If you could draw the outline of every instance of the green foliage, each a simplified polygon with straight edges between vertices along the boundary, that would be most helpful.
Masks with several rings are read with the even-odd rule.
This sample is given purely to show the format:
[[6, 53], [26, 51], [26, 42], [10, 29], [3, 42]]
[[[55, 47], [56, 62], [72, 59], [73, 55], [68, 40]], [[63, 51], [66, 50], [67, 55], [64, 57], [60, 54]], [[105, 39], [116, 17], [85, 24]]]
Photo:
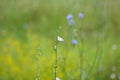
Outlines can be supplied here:
[[[68, 23], [66, 17], [69, 13], [73, 14], [74, 19], [75, 23], [73, 27], [78, 30], [78, 37], [79, 45], [81, 45], [80, 40], [83, 37], [84, 51], [83, 66], [85, 70], [84, 76], [90, 75], [88, 80], [109, 80], [114, 77], [114, 80], [120, 79], [120, 72], [119, 74], [120, 68], [120, 59], [119, 61], [120, 53], [119, 49], [120, 45], [119, 31], [120, 33], [120, 9], [119, 11], [120, 0], [77, 0], [50, 0], [52, 1], [44, 0], [0, 0], [0, 57], [0, 80], [35, 80], [38, 76], [38, 64], [37, 57], [38, 53], [37, 49], [39, 46], [42, 53], [40, 57], [40, 80], [54, 80], [54, 65], [55, 55], [54, 48], [56, 35], [56, 31], [61, 25], [62, 29], [58, 33], [66, 40], [58, 45], [58, 51], [57, 72], [57, 76], [62, 80], [79, 80], [81, 73], [79, 69], [79, 53], [82, 47], [73, 46], [71, 43], [72, 37], [71, 35], [72, 33], [70, 29], [68, 31]], [[98, 52], [99, 56], [97, 56], [97, 60], [92, 68], [92, 71], [90, 71], [90, 67], [95, 59], [96, 52]], [[81, 20], [77, 17], [80, 12], [84, 13], [85, 18]], [[97, 39], [100, 41], [97, 47]], [[82, 28], [81, 32], [77, 29]], [[115, 73], [115, 77], [111, 75]], [[68, 36], [68, 41], [67, 38], [67, 34]], [[98, 46], [98, 51], [97, 49]]]

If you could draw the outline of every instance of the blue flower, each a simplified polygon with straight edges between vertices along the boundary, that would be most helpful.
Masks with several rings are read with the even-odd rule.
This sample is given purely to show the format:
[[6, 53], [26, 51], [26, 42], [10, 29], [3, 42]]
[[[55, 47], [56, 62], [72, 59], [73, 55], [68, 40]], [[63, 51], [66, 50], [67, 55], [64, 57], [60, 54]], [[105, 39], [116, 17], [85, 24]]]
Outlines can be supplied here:
[[72, 26], [74, 24], [74, 20], [72, 14], [68, 14], [66, 18], [67, 18], [69, 26]]
[[78, 43], [78, 41], [74, 39], [73, 41], [72, 39], [72, 44], [75, 45], [79, 44]]
[[68, 14], [66, 18], [68, 19], [66, 20], [70, 20], [73, 19], [73, 18], [72, 14]]
[[84, 19], [84, 14], [83, 13], [79, 13], [78, 16], [78, 17], [82, 19], [83, 17]]
[[28, 29], [28, 25], [29, 24], [25, 23], [24, 22], [23, 27], [26, 31]]
[[74, 20], [72, 19], [68, 21], [69, 26], [72, 26], [74, 24]]

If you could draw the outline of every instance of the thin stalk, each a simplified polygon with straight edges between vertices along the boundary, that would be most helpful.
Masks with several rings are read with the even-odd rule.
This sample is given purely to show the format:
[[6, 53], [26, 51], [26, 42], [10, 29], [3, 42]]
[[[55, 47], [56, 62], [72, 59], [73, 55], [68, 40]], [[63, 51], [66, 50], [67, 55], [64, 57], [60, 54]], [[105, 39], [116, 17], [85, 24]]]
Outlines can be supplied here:
[[100, 53], [98, 59], [98, 64], [97, 68], [98, 70], [98, 74], [97, 74], [100, 80], [101, 80], [100, 73], [102, 65], [103, 52], [102, 46], [102, 42], [99, 44], [101, 44], [100, 47]]
[[80, 52], [80, 65], [81, 63], [80, 69], [81, 73], [80, 74], [80, 79], [83, 80], [83, 57], [84, 47], [83, 43], [84, 45], [83, 40], [82, 38], [81, 41], [81, 48], [82, 48]]
[[[67, 41], [69, 37], [68, 38], [68, 33], [67, 35], [68, 31], [67, 29], [66, 33], [67, 31], [66, 36], [66, 45], [64, 46], [67, 46], [67, 48], [65, 48], [66, 50], [65, 49], [66, 53], [64, 54], [62, 54], [63, 63], [62, 66], [62, 71], [64, 75], [65, 80], [69, 79], [67, 78], [66, 65], [66, 60], [67, 58], [66, 57], [68, 53], [68, 41]], [[58, 35], [60, 30], [62, 29], [61, 26], [60, 26], [57, 32], [57, 36]], [[55, 43], [58, 44], [58, 42]], [[57, 46], [56, 45], [56, 47], [57, 47]]]
[[69, 52], [69, 47], [70, 49], [69, 44], [69, 39], [71, 39], [70, 36], [71, 38], [71, 33], [73, 28], [73, 24], [72, 26], [68, 26], [67, 28], [66, 35], [66, 43], [65, 47], [66, 45], [65, 50], [66, 48], [65, 52], [64, 63], [63, 61], [64, 65], [64, 70], [65, 80], [68, 80], [71, 76], [68, 75], [66, 71], [66, 63], [67, 57], [65, 56], [68, 56]]
[[67, 77], [66, 66], [66, 59], [63, 55], [63, 63], [62, 68], [63, 66], [63, 71], [65, 78], [65, 80], [69, 79]]
[[57, 56], [58, 52], [58, 47], [57, 49], [58, 45], [57, 47], [58, 43], [58, 41], [56, 39], [55, 46], [55, 58], [54, 71], [54, 80], [56, 80], [57, 74], [57, 69], [56, 71], [57, 67], [57, 63], [58, 55]]
[[[80, 37], [81, 47], [78, 45], [78, 49], [80, 49], [79, 56], [79, 57], [80, 62], [79, 60], [80, 64], [79, 62], [80, 67], [79, 65], [80, 69], [80, 80], [84, 80], [83, 77], [83, 62], [84, 56], [83, 58], [84, 54], [83, 56], [84, 48], [84, 40], [82, 39], [82, 35], [80, 34], [81, 39]], [[83, 26], [82, 21], [79, 29], [80, 32], [82, 32], [82, 28]]]
[[92, 73], [92, 71], [97, 60], [99, 53], [99, 32], [97, 32], [97, 36], [96, 40], [97, 38], [96, 45], [96, 54], [92, 64], [89, 71], [88, 70], [88, 74], [86, 78], [89, 78], [91, 73]]
[[[58, 38], [59, 30], [56, 31], [57, 37], [55, 41], [54, 52], [55, 50], [55, 57], [54, 70], [54, 80], [56, 80], [57, 74], [57, 69], [58, 57], [58, 42], [59, 42]], [[60, 27], [59, 28], [60, 30]]]
[[[103, 48], [102, 44], [103, 46], [103, 42], [102, 38], [99, 38], [99, 50], [100, 52], [99, 53], [98, 60], [97, 64], [98, 62], [97, 67], [98, 72], [97, 76], [98, 74], [98, 79], [102, 80], [101, 79], [101, 77], [100, 73], [102, 65], [103, 52]], [[98, 27], [99, 31], [98, 29], [99, 34], [103, 34], [102, 33], [103, 29], [102, 26], [104, 25], [104, 21], [100, 16], [102, 16], [102, 13], [99, 12], [99, 20], [100, 20], [99, 23], [99, 29]], [[103, 7], [101, 3], [102, 2], [99, 2], [101, 10], [102, 10], [102, 7], [104, 8], [104, 5]], [[100, 11], [102, 12], [104, 11]], [[99, 35], [99, 36], [100, 36], [101, 35]]]
[[38, 62], [38, 74], [37, 77], [38, 75], [38, 80], [40, 80], [40, 57], [41, 53], [40, 52], [40, 48], [38, 48], [38, 56], [37, 54]]
[[[101, 43], [100, 48], [100, 55], [99, 56], [97, 70], [98, 68], [98, 74], [96, 74], [100, 76], [100, 72], [102, 68], [102, 64], [103, 56], [104, 55], [103, 52], [104, 47], [103, 49], [103, 43], [104, 39], [103, 38], [99, 41], [101, 41], [100, 45]], [[108, 16], [107, 15], [107, 8], [105, 7], [105, 3], [103, 3], [103, 9], [105, 10], [104, 13], [105, 14], [104, 17]], [[102, 28], [101, 29], [102, 32], [101, 33], [105, 30]], [[101, 80], [101, 77], [99, 77], [100, 79]], [[100, 25], [103, 26], [103, 25], [104, 24]]]
[[[101, 24], [99, 24], [100, 23], [100, 17], [98, 17], [99, 18], [99, 21], [98, 21], [98, 30], [97, 30], [97, 37], [96, 37], [96, 53], [93, 61], [92, 63], [89, 70], [86, 79], [88, 79], [90, 77], [90, 75], [92, 73], [92, 71], [96, 63], [98, 58], [100, 54], [99, 50], [100, 50], [100, 37], [99, 36], [100, 36], [100, 29], [99, 28], [101, 27]], [[96, 6], [99, 5], [101, 3], [97, 1], [94, 1], [95, 3], [94, 3], [95, 8], [94, 8], [94, 12], [96, 12], [96, 14], [98, 14], [98, 15], [96, 15], [96, 16], [101, 16], [99, 11], [99, 13], [97, 12], [98, 9], [97, 8]], [[95, 15], [94, 15], [95, 16]]]

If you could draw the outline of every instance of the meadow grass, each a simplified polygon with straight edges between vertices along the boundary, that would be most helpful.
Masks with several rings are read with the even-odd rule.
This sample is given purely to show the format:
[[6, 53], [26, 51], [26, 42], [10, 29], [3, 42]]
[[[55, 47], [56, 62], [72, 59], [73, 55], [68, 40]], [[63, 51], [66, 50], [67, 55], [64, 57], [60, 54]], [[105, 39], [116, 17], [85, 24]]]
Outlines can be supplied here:
[[[114, 0], [67, 0], [69, 1], [61, 0], [50, 0], [52, 1], [44, 0], [19, 0], [21, 1], [15, 0], [1, 0], [0, 7], [0, 80], [55, 80], [55, 76], [63, 80], [109, 80], [111, 79], [116, 80], [120, 80], [120, 59], [119, 61], [120, 53], [119, 55], [120, 40], [119, 35], [120, 27], [119, 19], [120, 21], [120, 13], [119, 9], [120, 1], [118, 0], [112, 1]], [[57, 58], [55, 57], [56, 53], [54, 50], [55, 40], [58, 35], [64, 39], [64, 42], [58, 43], [57, 48], [58, 46], [57, 53]], [[74, 24], [71, 28], [68, 24], [66, 17], [68, 14], [72, 14], [74, 19]], [[72, 42], [73, 36], [73, 29], [77, 29], [77, 35], [78, 45], [72, 45], [71, 40]], [[79, 12], [84, 14], [84, 19], [79, 19], [78, 16]], [[60, 26], [59, 34], [56, 35], [56, 31], [57, 31]], [[84, 58], [81, 60], [80, 52]], [[81, 45], [81, 39], [84, 40]], [[40, 51], [36, 50], [40, 47]], [[41, 54], [40, 56], [38, 55], [39, 51]], [[56, 69], [54, 65], [57, 65]], [[54, 72], [55, 69], [56, 75]], [[55, 60], [57, 61], [55, 64]], [[82, 60], [82, 64], [81, 63]]]

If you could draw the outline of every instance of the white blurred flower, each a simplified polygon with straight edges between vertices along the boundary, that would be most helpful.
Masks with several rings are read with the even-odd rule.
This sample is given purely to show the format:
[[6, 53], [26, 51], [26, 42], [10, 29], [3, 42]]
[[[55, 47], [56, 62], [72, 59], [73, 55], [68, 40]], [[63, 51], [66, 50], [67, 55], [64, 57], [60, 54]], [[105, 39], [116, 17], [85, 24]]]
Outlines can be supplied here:
[[63, 42], [64, 40], [62, 37], [58, 36], [57, 35], [57, 39], [59, 42]]
[[56, 80], [60, 80], [60, 78], [56, 77]]
[[120, 75], [118, 75], [118, 79], [120, 80]]
[[116, 76], [115, 73], [112, 73], [110, 76], [111, 79], [115, 79]]
[[117, 49], [117, 45], [115, 44], [113, 45], [112, 46], [112, 50], [116, 50]]

